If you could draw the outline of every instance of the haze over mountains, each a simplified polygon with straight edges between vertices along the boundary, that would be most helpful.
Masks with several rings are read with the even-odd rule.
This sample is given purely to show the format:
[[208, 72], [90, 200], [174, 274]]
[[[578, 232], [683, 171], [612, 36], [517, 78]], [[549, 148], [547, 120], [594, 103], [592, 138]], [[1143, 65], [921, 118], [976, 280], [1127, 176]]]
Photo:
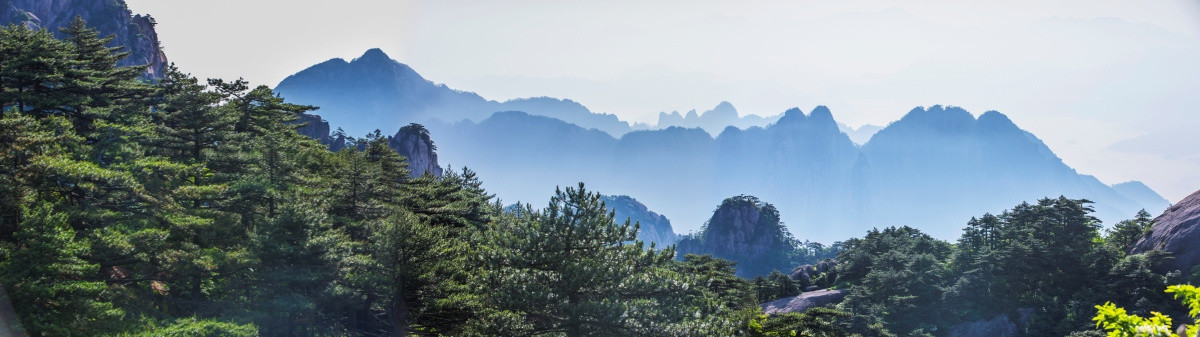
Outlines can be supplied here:
[[700, 229], [713, 206], [731, 195], [752, 194], [778, 207], [784, 224], [800, 239], [829, 242], [857, 235], [877, 226], [911, 225], [943, 239], [954, 238], [969, 218], [987, 212], [999, 212], [1019, 202], [1062, 195], [1093, 200], [1099, 217], [1108, 224], [1131, 217], [1141, 208], [1156, 214], [1170, 203], [1139, 182], [1110, 186], [1067, 166], [1037, 137], [1019, 128], [1000, 112], [989, 111], [977, 117], [959, 107], [917, 107], [875, 134], [868, 126], [855, 130], [839, 125], [828, 108], [819, 106], [807, 114], [797, 108], [786, 111], [773, 120], [739, 117], [731, 104], [723, 103], [707, 113], [660, 114], [660, 126], [679, 125], [657, 130], [636, 130], [612, 115], [597, 114], [570, 100], [539, 98], [498, 102], [429, 82], [410, 68], [374, 49], [350, 62], [335, 58], [286, 78], [276, 89], [290, 101], [321, 106], [318, 115], [355, 136], [379, 128], [386, 134], [409, 122], [424, 122], [438, 148], [439, 161], [455, 167], [467, 166], [478, 172], [489, 190], [507, 201], [539, 202], [556, 186], [569, 186], [581, 180], [601, 193], [630, 195], [669, 219], [678, 232]]

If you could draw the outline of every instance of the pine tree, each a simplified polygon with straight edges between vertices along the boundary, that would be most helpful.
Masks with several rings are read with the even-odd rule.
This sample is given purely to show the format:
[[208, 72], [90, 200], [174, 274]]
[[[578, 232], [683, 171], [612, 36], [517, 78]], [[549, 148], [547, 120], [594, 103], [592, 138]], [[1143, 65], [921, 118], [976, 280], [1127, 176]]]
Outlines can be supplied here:
[[1119, 222], [1110, 229], [1106, 231], [1105, 241], [1120, 251], [1129, 252], [1140, 239], [1149, 234], [1154, 222], [1149, 213], [1144, 210], [1140, 210], [1135, 216], [1135, 218]]
[[83, 331], [98, 334], [107, 331], [114, 331], [114, 324], [124, 313], [103, 297], [106, 287], [105, 282], [96, 278], [99, 266], [82, 259], [88, 254], [89, 246], [68, 224], [66, 214], [56, 209], [53, 204], [26, 198], [21, 207], [23, 221], [11, 241], [0, 243], [0, 284], [4, 285], [11, 300], [28, 332], [35, 336], [60, 336], [73, 335]]
[[674, 256], [673, 249], [649, 250], [636, 240], [635, 226], [627, 222], [618, 225], [600, 200], [600, 195], [588, 191], [581, 186], [557, 191], [546, 209], [498, 228], [489, 239], [497, 246], [486, 254], [494, 272], [488, 274], [489, 301], [499, 309], [486, 319], [488, 328], [500, 335], [600, 336], [639, 336], [660, 334], [678, 320], [671, 312], [679, 303], [672, 295], [677, 289], [669, 270]]
[[79, 97], [72, 95], [68, 85], [67, 73], [75, 64], [71, 47], [68, 43], [58, 40], [48, 31], [29, 29], [23, 26], [10, 25], [0, 30], [0, 55], [5, 55], [0, 60], [0, 108], [4, 109], [15, 108], [18, 112], [27, 113], [39, 118], [63, 113], [63, 107], [77, 104], [81, 101]]

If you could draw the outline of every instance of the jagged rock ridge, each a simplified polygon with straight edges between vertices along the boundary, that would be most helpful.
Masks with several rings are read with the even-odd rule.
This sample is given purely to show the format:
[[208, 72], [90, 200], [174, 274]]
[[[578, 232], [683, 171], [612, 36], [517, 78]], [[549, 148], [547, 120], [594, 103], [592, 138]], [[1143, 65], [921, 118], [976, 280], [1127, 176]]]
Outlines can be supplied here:
[[102, 36], [115, 35], [112, 46], [124, 46], [130, 55], [118, 64], [122, 66], [147, 65], [146, 75], [151, 78], [161, 78], [169, 63], [160, 46], [153, 18], [148, 15], [133, 15], [123, 0], [0, 0], [0, 24], [18, 24], [37, 29], [47, 29], [61, 36], [57, 28], [66, 27], [77, 15], [87, 21], [89, 26], [98, 29]]

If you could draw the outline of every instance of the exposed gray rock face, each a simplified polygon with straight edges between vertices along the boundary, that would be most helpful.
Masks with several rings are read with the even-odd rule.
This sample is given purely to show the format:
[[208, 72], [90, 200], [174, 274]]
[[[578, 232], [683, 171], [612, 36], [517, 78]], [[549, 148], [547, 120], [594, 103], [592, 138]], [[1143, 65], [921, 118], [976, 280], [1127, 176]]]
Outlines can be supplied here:
[[329, 123], [317, 115], [311, 114], [301, 114], [299, 118], [295, 123], [304, 125], [296, 130], [300, 134], [312, 138], [322, 144], [328, 146], [331, 151], [336, 152], [346, 147], [346, 137], [342, 135], [334, 135], [330, 133], [330, 128]]
[[1200, 264], [1200, 190], [1169, 207], [1162, 215], [1155, 218], [1155, 223], [1150, 234], [1140, 240], [1133, 249], [1133, 253], [1143, 253], [1153, 250], [1161, 250], [1172, 254], [1173, 258], [1165, 261], [1161, 266], [1160, 272], [1179, 270], [1186, 273], [1196, 266]]
[[790, 274], [790, 277], [795, 280], [800, 281], [804, 284], [811, 284], [813, 278], [832, 269], [837, 265], [838, 261], [835, 259], [828, 259], [820, 261], [815, 264], [806, 264], [794, 268]]
[[330, 128], [328, 122], [313, 114], [302, 114], [296, 123], [304, 125], [297, 129], [298, 134], [307, 136], [314, 139], [323, 144], [329, 145], [332, 140], [330, 134]]
[[796, 251], [795, 240], [779, 221], [779, 213], [773, 205], [765, 203], [754, 197], [744, 195], [725, 199], [706, 224], [702, 231], [681, 238], [676, 247], [680, 257], [686, 254], [711, 254], [712, 256], [737, 262], [737, 275], [745, 277], [750, 277], [767, 274], [774, 270], [788, 272], [796, 265], [793, 259]]
[[794, 297], [783, 298], [762, 304], [763, 312], [767, 315], [789, 313], [802, 313], [807, 310], [813, 308], [841, 302], [845, 297], [847, 293], [845, 290], [834, 290], [825, 289], [802, 293]]
[[1017, 335], [1018, 331], [1018, 323], [1022, 325], [1025, 324], [1033, 309], [1022, 308], [1017, 310], [1020, 317], [1017, 322], [1013, 322], [1008, 315], [1004, 314], [999, 315], [989, 320], [982, 320], [958, 324], [949, 328], [946, 337], [1013, 337]]
[[438, 164], [437, 154], [435, 153], [436, 147], [431, 139], [428, 131], [423, 125], [413, 123], [401, 128], [395, 135], [389, 138], [388, 142], [389, 146], [408, 159], [409, 167], [412, 177], [418, 177], [427, 173], [439, 178], [444, 171]]
[[676, 242], [676, 235], [673, 231], [670, 220], [663, 216], [651, 211], [643, 204], [629, 196], [622, 195], [618, 196], [604, 196], [603, 200], [607, 208], [615, 213], [615, 221], [623, 223], [627, 218], [631, 223], [636, 222], [640, 224], [638, 235], [640, 241], [654, 243], [656, 248], [663, 248]]
[[78, 15], [87, 21], [89, 26], [98, 30], [102, 36], [116, 35], [110, 46], [124, 46], [130, 55], [118, 64], [124, 66], [147, 65], [146, 75], [151, 78], [161, 78], [169, 63], [160, 46], [153, 18], [148, 15], [133, 15], [123, 0], [1, 0], [0, 5], [0, 24], [6, 25], [12, 23], [24, 25], [27, 27], [47, 29], [61, 37], [58, 28], [65, 27]]

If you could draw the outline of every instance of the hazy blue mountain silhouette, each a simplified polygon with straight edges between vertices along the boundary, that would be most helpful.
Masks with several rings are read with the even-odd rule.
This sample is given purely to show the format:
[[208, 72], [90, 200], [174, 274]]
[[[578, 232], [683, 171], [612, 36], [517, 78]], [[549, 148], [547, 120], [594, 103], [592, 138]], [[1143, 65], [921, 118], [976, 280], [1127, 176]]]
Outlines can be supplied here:
[[392, 59], [379, 49], [371, 49], [359, 57], [348, 62], [339, 58], [326, 61], [303, 70], [286, 78], [276, 87], [276, 91], [292, 102], [315, 105], [321, 107], [316, 114], [353, 136], [360, 136], [377, 129], [389, 133], [411, 122], [426, 123], [432, 120], [455, 122], [463, 120], [480, 121], [497, 111], [517, 110], [536, 115], [549, 116], [589, 128], [596, 128], [615, 135], [621, 135], [631, 130], [629, 124], [618, 119], [615, 115], [594, 113], [576, 102], [545, 97], [519, 99], [502, 102], [488, 100], [472, 92], [461, 91], [427, 80], [410, 67]]
[[670, 127], [701, 128], [713, 135], [717, 135], [727, 127], [731, 126], [743, 129], [756, 126], [765, 126], [779, 119], [781, 115], [765, 117], [753, 115], [740, 116], [736, 109], [731, 103], [723, 101], [712, 109], [701, 113], [691, 110], [684, 114], [674, 111], [670, 113], [660, 112], [655, 128], [662, 129]]
[[781, 208], [785, 225], [800, 239], [829, 242], [857, 235], [874, 226], [912, 225], [944, 239], [955, 238], [970, 217], [1006, 209], [1020, 202], [1062, 195], [1093, 200], [1099, 217], [1109, 224], [1130, 217], [1143, 207], [1154, 214], [1169, 204], [1152, 190], [1125, 183], [1117, 189], [1067, 166], [1041, 141], [992, 110], [977, 118], [959, 107], [915, 108], [902, 118], [886, 127], [860, 148], [840, 130], [829, 109], [819, 106], [807, 115], [798, 109], [787, 110], [776, 122], [765, 127], [727, 128], [715, 138], [700, 128], [672, 128], [631, 132], [620, 138], [547, 117], [504, 111], [480, 122], [436, 123], [429, 125], [442, 160], [450, 165], [469, 166], [479, 173], [488, 189], [508, 200], [543, 200], [546, 192], [581, 180], [597, 191], [636, 196], [640, 202], [673, 220], [673, 226], [682, 233], [700, 228], [712, 207], [728, 195], [753, 194]]
[[1016, 203], [1060, 195], [1094, 200], [1098, 216], [1108, 223], [1128, 218], [1141, 209], [1157, 214], [1169, 203], [1144, 185], [1134, 182], [1109, 186], [1064, 164], [1040, 139], [1014, 125], [1005, 115], [990, 110], [977, 118], [961, 108], [936, 106], [914, 109], [893, 123], [856, 144], [844, 127], [839, 125], [828, 108], [821, 106], [806, 114], [795, 108], [773, 117], [739, 116], [732, 104], [723, 102], [705, 113], [660, 114], [661, 129], [635, 131], [612, 115], [596, 114], [574, 101], [543, 97], [497, 102], [426, 80], [409, 67], [391, 59], [377, 48], [350, 62], [335, 58], [284, 79], [276, 89], [289, 100], [322, 107], [316, 113], [353, 136], [378, 128], [389, 134], [412, 121], [425, 123], [439, 149], [437, 159], [447, 167], [467, 166], [477, 171], [488, 189], [508, 201], [540, 202], [557, 186], [570, 186], [582, 180], [593, 190], [636, 197], [641, 203], [671, 219], [674, 227], [684, 233], [700, 228], [714, 205], [731, 195], [754, 195], [782, 209], [784, 223], [800, 239], [829, 242], [859, 235], [873, 226], [911, 225], [948, 240], [957, 235], [969, 217], [1007, 209]]
[[[1171, 203], [1145, 184], [1139, 181], [1131, 181], [1112, 185], [1112, 188], [1118, 193], [1131, 200], [1144, 205], [1169, 205]], [[1154, 209], [1147, 209], [1152, 215], [1156, 213]]]

